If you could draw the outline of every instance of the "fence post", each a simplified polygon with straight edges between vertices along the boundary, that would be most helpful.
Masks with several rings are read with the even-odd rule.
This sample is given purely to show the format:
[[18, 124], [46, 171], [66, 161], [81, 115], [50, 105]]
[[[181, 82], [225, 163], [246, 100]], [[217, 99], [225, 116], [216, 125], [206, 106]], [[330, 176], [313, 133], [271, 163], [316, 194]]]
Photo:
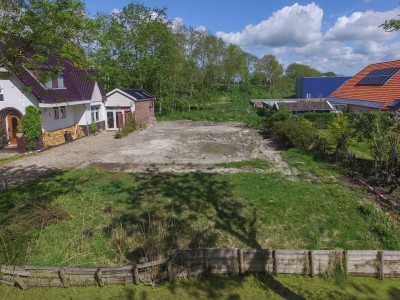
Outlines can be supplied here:
[[308, 253], [309, 260], [310, 276], [313, 277], [314, 277], [315, 273], [314, 275], [314, 267], [313, 252], [311, 249]]
[[347, 277], [348, 274], [348, 251], [346, 250], [344, 250], [343, 255], [343, 262], [344, 272]]
[[140, 282], [139, 277], [139, 273], [137, 265], [135, 264], [133, 268], [134, 274], [134, 282], [137, 286]]
[[243, 249], [239, 248], [238, 251], [238, 258], [239, 272], [240, 274], [244, 274], [244, 270], [243, 253]]
[[4, 177], [4, 182], [5, 190], [8, 190], [8, 181], [6, 177]]
[[15, 276], [15, 283], [23, 290], [27, 290], [28, 288], [28, 287], [25, 283], [19, 276]]
[[209, 272], [209, 267], [208, 263], [209, 253], [207, 248], [205, 248], [204, 251], [203, 255], [204, 263], [204, 272], [207, 273]]
[[277, 276], [279, 275], [278, 268], [279, 267], [278, 263], [278, 259], [277, 250], [273, 250], [272, 254], [273, 262], [273, 275]]
[[61, 282], [63, 286], [64, 287], [66, 288], [70, 286], [70, 284], [67, 279], [66, 277], [65, 270], [66, 269], [62, 268], [58, 270], [58, 272]]
[[169, 281], [172, 281], [173, 280], [172, 267], [172, 260], [169, 260], [167, 263], [167, 274]]
[[103, 281], [101, 268], [100, 268], [98, 269], [97, 269], [95, 273], [95, 277], [97, 281], [99, 286], [102, 287], [104, 287], [104, 281]]
[[381, 280], [385, 279], [384, 278], [384, 251], [378, 251], [378, 264], [379, 262], [378, 269], [378, 278]]

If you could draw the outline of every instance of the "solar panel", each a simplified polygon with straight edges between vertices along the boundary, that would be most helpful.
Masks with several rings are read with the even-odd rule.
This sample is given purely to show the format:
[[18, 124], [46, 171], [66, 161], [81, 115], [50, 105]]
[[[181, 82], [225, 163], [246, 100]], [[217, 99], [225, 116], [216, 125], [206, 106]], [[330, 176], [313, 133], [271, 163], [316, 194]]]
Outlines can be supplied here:
[[391, 68], [379, 69], [371, 71], [371, 72], [358, 82], [358, 85], [382, 85], [385, 83], [397, 73], [400, 69], [399, 67], [395, 68]]
[[394, 101], [389, 105], [388, 106], [388, 107], [393, 108], [400, 104], [400, 99], [398, 99]]

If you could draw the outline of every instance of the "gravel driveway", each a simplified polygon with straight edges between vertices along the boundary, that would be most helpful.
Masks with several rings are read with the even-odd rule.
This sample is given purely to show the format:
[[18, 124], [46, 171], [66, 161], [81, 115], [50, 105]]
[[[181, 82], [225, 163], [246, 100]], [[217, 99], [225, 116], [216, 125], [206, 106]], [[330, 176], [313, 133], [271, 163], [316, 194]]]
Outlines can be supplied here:
[[175, 122], [160, 122], [150, 126], [144, 130], [135, 132], [122, 139], [114, 139], [113, 132], [104, 132], [96, 136], [91, 136], [24, 158], [19, 159], [0, 168], [0, 174], [7, 178], [10, 184], [17, 183], [28, 178], [32, 178], [50, 172], [70, 168], [77, 168], [95, 165], [108, 169], [118, 171], [143, 172], [191, 172], [195, 171], [216, 172], [231, 172], [235, 170], [212, 167], [217, 163], [244, 160], [258, 157], [270, 160], [273, 166], [272, 171], [278, 171], [291, 176], [292, 172], [282, 159], [279, 151], [275, 149], [271, 140], [265, 139], [254, 129], [245, 128], [242, 124], [235, 122], [220, 123], [204, 122], [177, 121]]

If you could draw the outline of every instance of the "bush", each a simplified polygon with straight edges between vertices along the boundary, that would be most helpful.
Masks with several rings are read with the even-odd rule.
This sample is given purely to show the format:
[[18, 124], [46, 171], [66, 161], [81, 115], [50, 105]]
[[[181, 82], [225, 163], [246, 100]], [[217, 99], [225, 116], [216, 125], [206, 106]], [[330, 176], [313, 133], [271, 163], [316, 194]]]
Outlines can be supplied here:
[[89, 133], [90, 135], [94, 135], [96, 133], [97, 129], [97, 125], [95, 121], [91, 121], [93, 122], [89, 125]]
[[41, 119], [39, 110], [33, 106], [29, 106], [26, 108], [26, 112], [22, 119], [22, 128], [28, 142], [27, 147], [30, 150], [34, 150], [37, 148], [37, 144], [41, 136]]
[[116, 139], [120, 139], [125, 136], [121, 131], [119, 131], [115, 133], [114, 138]]
[[6, 131], [3, 123], [1, 121], [0, 123], [0, 149], [4, 148], [7, 144], [8, 142]]
[[315, 139], [315, 135], [313, 126], [311, 122], [303, 118], [295, 120], [291, 119], [284, 121], [280, 121], [275, 123], [273, 129], [274, 133], [285, 142], [287, 146], [299, 148], [305, 150], [309, 150], [312, 146]]
[[129, 113], [126, 115], [125, 124], [125, 125], [122, 131], [124, 135], [128, 135], [130, 133], [135, 131], [136, 129], [136, 127], [134, 115], [133, 113]]
[[306, 119], [310, 121], [314, 124], [316, 128], [323, 129], [327, 129], [333, 118], [335, 114], [331, 113], [320, 113], [308, 112], [303, 115], [303, 117]]

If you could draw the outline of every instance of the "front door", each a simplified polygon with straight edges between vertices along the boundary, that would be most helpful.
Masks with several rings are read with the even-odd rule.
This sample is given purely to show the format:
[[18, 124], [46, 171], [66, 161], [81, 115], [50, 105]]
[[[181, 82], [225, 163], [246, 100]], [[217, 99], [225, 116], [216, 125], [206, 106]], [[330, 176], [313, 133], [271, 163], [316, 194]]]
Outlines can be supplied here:
[[21, 125], [21, 120], [18, 116], [14, 115], [8, 115], [7, 118], [8, 129], [9, 137], [9, 143], [12, 144], [16, 144], [17, 142], [17, 135], [16, 137], [17, 130], [17, 126], [20, 125]]

